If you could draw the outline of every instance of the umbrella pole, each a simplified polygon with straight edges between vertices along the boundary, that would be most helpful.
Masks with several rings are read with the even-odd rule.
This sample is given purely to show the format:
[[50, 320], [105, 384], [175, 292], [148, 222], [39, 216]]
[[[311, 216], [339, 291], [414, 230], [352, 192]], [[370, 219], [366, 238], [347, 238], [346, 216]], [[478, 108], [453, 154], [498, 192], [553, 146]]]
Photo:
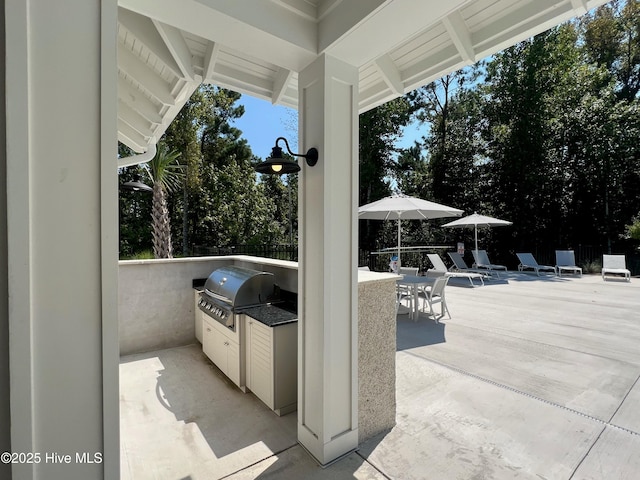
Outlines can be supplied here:
[[398, 251], [397, 255], [398, 259], [397, 264], [398, 270], [398, 274], [400, 271], [401, 261], [400, 257], [401, 243], [401, 220], [402, 219], [398, 218], [397, 239]]
[[475, 233], [475, 247], [476, 257], [478, 254], [478, 247], [477, 230], [477, 225], [474, 225]]

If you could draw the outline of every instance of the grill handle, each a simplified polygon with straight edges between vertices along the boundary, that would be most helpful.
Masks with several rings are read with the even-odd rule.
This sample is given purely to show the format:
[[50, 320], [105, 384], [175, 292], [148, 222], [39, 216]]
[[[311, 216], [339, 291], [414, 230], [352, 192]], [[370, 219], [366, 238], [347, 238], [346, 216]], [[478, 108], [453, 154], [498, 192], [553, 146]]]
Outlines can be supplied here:
[[206, 294], [214, 298], [227, 304], [231, 304], [231, 300], [227, 297], [210, 291], [211, 290], [205, 289]]

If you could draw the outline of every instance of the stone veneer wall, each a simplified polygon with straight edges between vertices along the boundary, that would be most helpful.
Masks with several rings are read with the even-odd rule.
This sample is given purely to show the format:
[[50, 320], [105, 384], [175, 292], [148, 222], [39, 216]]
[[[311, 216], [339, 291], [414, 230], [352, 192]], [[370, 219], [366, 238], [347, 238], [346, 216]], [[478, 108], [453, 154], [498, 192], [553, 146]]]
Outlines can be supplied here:
[[186, 345], [195, 343], [195, 306], [192, 279], [207, 278], [212, 271], [225, 265], [236, 265], [274, 273], [276, 283], [283, 289], [297, 292], [297, 263], [256, 257], [240, 256], [220, 256], [218, 257], [199, 257], [159, 260], [142, 260], [120, 261], [119, 266], [119, 292], [118, 307], [120, 354], [125, 355]]
[[391, 429], [395, 425], [396, 415], [396, 393], [395, 389], [396, 377], [396, 318], [395, 301], [397, 276], [393, 275], [365, 272], [359, 272], [358, 296], [359, 300], [358, 326], [359, 332], [359, 372], [359, 444], [380, 433]]

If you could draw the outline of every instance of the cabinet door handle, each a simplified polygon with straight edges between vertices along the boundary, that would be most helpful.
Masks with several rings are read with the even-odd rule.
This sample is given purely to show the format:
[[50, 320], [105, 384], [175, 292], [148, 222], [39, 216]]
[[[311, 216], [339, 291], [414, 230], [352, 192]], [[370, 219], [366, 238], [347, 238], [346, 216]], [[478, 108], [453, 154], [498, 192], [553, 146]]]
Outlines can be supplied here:
[[209, 328], [206, 329], [208, 330], [206, 331], [211, 332], [211, 329]]

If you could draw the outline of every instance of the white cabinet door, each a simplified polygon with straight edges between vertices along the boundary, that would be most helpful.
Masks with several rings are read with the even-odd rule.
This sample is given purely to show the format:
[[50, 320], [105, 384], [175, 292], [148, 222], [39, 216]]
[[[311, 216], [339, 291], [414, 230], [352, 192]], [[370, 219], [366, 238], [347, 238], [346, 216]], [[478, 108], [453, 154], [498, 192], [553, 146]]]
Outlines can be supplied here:
[[273, 364], [272, 335], [273, 329], [268, 327], [257, 321], [247, 316], [247, 351], [248, 355], [247, 364], [247, 387], [268, 406], [273, 409], [274, 405]]
[[219, 343], [219, 335], [212, 325], [209, 322], [205, 321], [203, 323], [203, 351], [218, 367], [222, 369], [222, 367], [219, 363], [221, 357], [219, 352], [220, 348]]
[[234, 339], [226, 335], [225, 327], [215, 322], [211, 323], [205, 317], [203, 324], [203, 351], [211, 360], [224, 374], [244, 391], [244, 374], [240, 357], [240, 346]]

